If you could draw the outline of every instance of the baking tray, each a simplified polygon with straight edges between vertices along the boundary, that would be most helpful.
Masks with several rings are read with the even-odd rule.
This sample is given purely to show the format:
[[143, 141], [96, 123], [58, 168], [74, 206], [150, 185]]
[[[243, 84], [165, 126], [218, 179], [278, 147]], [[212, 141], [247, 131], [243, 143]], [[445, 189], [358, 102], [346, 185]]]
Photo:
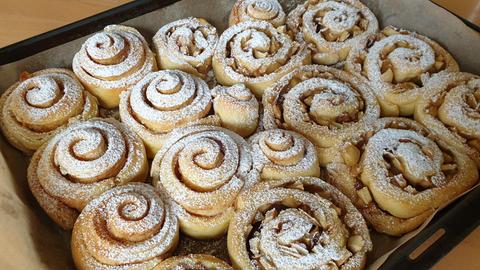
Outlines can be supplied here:
[[[480, 187], [478, 187], [440, 211], [422, 231], [391, 254], [380, 269], [429, 269], [459, 243], [480, 224], [480, 215], [474, 215], [480, 205]], [[16, 43], [0, 49], [0, 66], [14, 62], [51, 48], [88, 35], [100, 30], [106, 25], [123, 22], [167, 6], [180, 0], [137, 0], [98, 14]], [[411, 254], [416, 252], [426, 243], [430, 244], [419, 256], [412, 260]], [[467, 25], [479, 32], [480, 28], [462, 19]]]

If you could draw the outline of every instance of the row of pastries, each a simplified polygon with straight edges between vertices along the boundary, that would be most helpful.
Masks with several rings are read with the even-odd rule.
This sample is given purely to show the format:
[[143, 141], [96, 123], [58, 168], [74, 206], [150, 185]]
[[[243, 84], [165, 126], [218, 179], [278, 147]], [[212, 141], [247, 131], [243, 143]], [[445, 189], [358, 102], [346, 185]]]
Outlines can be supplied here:
[[[440, 207], [477, 184], [480, 158], [480, 77], [462, 72], [452, 55], [433, 40], [414, 32], [390, 26], [380, 29], [374, 13], [358, 0], [307, 0], [287, 14], [277, 0], [238, 0], [232, 8], [227, 29], [219, 35], [215, 27], [202, 18], [181, 19], [162, 26], [152, 39], [153, 51], [139, 31], [129, 26], [111, 25], [88, 38], [73, 58], [72, 69], [51, 68], [20, 75], [20, 80], [5, 91], [0, 99], [0, 126], [7, 141], [31, 158], [28, 170], [28, 185], [39, 204], [51, 219], [65, 230], [72, 230], [72, 254], [77, 269], [232, 269], [332, 269], [363, 269], [372, 246], [369, 229], [392, 236], [400, 236], [418, 228]], [[182, 238], [181, 234], [203, 241], [221, 238], [226, 234], [231, 265], [208, 254], [171, 257]]]

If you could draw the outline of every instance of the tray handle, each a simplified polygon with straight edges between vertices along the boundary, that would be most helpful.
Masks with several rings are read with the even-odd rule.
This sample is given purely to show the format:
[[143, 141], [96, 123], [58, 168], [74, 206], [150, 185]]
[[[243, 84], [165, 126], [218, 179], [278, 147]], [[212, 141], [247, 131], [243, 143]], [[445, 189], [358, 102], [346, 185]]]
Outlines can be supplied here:
[[379, 269], [429, 269], [459, 243], [476, 228], [480, 225], [480, 217], [477, 213], [480, 205], [480, 187], [477, 187], [466, 195], [439, 212], [434, 218], [429, 225], [416, 236], [394, 252]]

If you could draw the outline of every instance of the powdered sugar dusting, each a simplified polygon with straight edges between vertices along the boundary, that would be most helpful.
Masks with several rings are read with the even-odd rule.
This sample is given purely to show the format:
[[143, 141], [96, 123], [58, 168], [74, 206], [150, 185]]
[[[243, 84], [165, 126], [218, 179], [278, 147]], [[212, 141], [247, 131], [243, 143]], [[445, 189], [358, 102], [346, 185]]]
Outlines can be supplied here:
[[[371, 243], [365, 222], [360, 214], [344, 195], [331, 186], [316, 178], [295, 178], [290, 180], [272, 181], [260, 184], [253, 188], [252, 192], [246, 193], [248, 204], [241, 204], [240, 208], [230, 226], [229, 243], [232, 243], [231, 258], [238, 263], [242, 261], [242, 267], [267, 269], [272, 267], [276, 269], [294, 269], [302, 267], [310, 269], [332, 266], [339, 267], [360, 267], [365, 260], [365, 253], [371, 249]], [[289, 204], [283, 200], [288, 197]], [[249, 265], [244, 265], [245, 261], [249, 261]]]
[[[117, 185], [121, 185], [133, 181], [144, 181], [146, 176], [148, 166], [144, 147], [137, 137], [115, 120], [107, 120], [94, 119], [89, 121], [76, 123], [54, 137], [35, 155], [40, 155], [38, 162], [30, 164], [31, 169], [36, 171], [35, 178], [31, 181], [38, 181], [44, 191], [53, 198], [78, 211], [82, 210], [88, 202], [95, 198], [105, 191]], [[55, 209], [50, 209], [53, 211], [52, 215], [56, 215]]]
[[32, 152], [38, 148], [55, 134], [60, 131], [74, 118], [79, 118], [88, 119], [97, 115], [98, 112], [96, 100], [90, 98], [72, 72], [66, 69], [46, 69], [29, 75], [27, 79], [17, 83], [10, 88], [3, 94], [1, 99], [2, 113], [2, 128], [4, 132], [14, 145], [26, 152]]
[[301, 135], [290, 131], [276, 129], [272, 129], [255, 134], [249, 138], [249, 142], [252, 146], [253, 163], [255, 168], [266, 178], [275, 178], [280, 177], [285, 178], [291, 176], [320, 176], [320, 171], [316, 151], [314, 145]]
[[155, 69], [155, 61], [152, 53], [149, 48], [147, 43], [137, 30], [133, 28], [119, 25], [110, 25], [105, 28], [103, 32], [99, 32], [91, 37], [83, 44], [81, 49], [74, 57], [72, 65], [74, 72], [84, 84], [106, 89], [124, 89], [136, 83], [147, 74]]

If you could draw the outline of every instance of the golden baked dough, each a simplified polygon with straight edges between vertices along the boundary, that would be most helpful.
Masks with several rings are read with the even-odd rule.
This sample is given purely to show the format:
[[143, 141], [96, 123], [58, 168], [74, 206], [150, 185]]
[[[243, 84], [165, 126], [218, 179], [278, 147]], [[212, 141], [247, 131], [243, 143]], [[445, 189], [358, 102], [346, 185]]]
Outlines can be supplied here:
[[374, 229], [382, 233], [397, 236], [410, 232], [426, 221], [434, 211], [470, 188], [478, 181], [478, 172], [475, 162], [459, 149], [431, 133], [417, 122], [403, 118], [382, 118], [371, 130], [350, 141], [346, 142], [344, 146], [357, 149], [355, 156], [347, 159], [356, 161], [347, 165], [343, 163], [331, 163], [326, 166], [327, 180], [347, 195], [361, 212]]
[[187, 235], [200, 239], [208, 239], [220, 237], [226, 232], [231, 217], [234, 211], [233, 204], [239, 193], [258, 181], [258, 176], [251, 173], [252, 167], [251, 149], [242, 137], [226, 129], [214, 126], [197, 125], [180, 128], [175, 130], [155, 157], [152, 164], [151, 172], [154, 186], [168, 194], [172, 199], [175, 213], [179, 219], [181, 230]]
[[107, 108], [113, 108], [118, 106], [120, 93], [132, 86], [139, 81], [150, 72], [157, 70], [155, 58], [146, 41], [137, 30], [131, 27], [116, 25], [109, 25], [101, 32], [95, 34], [88, 39], [74, 56], [72, 66], [75, 73], [88, 91], [98, 98], [101, 105]]
[[425, 91], [424, 86], [433, 74], [459, 71], [458, 65], [453, 57], [437, 43], [426, 37], [416, 33], [388, 26], [375, 36], [372, 36], [363, 48], [350, 53], [345, 65], [345, 69], [352, 73], [358, 74], [366, 78], [376, 95], [381, 106], [383, 116], [408, 116], [413, 115], [415, 105], [419, 96]]
[[230, 256], [235, 269], [277, 269], [281, 270], [298, 269], [363, 269], [365, 265], [367, 252], [372, 251], [372, 244], [367, 226], [362, 216], [345, 195], [335, 188], [318, 178], [308, 177], [301, 177], [281, 180], [262, 182], [240, 196], [237, 209], [229, 227], [227, 243]]
[[454, 145], [469, 155], [480, 166], [480, 77], [476, 75], [465, 73], [447, 73], [432, 78], [425, 86], [425, 90], [417, 102], [414, 116], [416, 120], [423, 124], [439, 137], [446, 141], [450, 145]]
[[145, 149], [139, 137], [116, 120], [95, 118], [90, 120], [73, 124], [63, 131], [55, 136], [35, 152], [28, 168], [28, 182], [32, 193], [46, 213], [59, 225], [65, 229], [71, 229], [77, 216], [87, 203], [104, 192], [118, 185], [122, 185], [129, 182], [144, 181], [148, 173], [148, 164]]
[[74, 227], [71, 242], [72, 255], [77, 269], [82, 270], [148, 270], [153, 269], [176, 248], [179, 237], [179, 231], [178, 222], [168, 199], [150, 185], [142, 183], [131, 183], [126, 185], [113, 188], [90, 202], [81, 213]]
[[0, 126], [7, 140], [14, 146], [27, 154], [31, 154], [52, 137], [63, 129], [71, 122], [75, 120], [87, 120], [98, 115], [97, 99], [85, 91], [73, 72], [67, 69], [52, 68], [35, 72], [31, 74], [23, 73], [21, 79], [5, 91], [0, 98]]
[[277, 0], [238, 0], [232, 8], [229, 18], [229, 27], [239, 23], [246, 21], [266, 21], [270, 23], [275, 27], [278, 27], [284, 25], [286, 20], [286, 15], [281, 5]]
[[371, 126], [379, 117], [380, 109], [376, 99], [365, 81], [361, 78], [340, 70], [318, 65], [311, 65], [299, 68], [287, 75], [266, 91], [263, 100], [264, 111], [263, 122], [265, 129], [281, 128], [295, 131], [303, 135], [316, 145], [320, 164], [324, 165], [329, 162], [341, 159], [338, 145], [347, 139], [362, 133], [365, 129]]
[[211, 116], [207, 117], [212, 107], [211, 95], [210, 90], [205, 82], [201, 79], [181, 71], [171, 70], [154, 72], [149, 74], [129, 90], [122, 93], [119, 107], [121, 120], [124, 123], [141, 137], [145, 144], [149, 158], [153, 158], [168, 137], [171, 131], [175, 128], [189, 124], [196, 123], [215, 124], [219, 122], [216, 116]]
[[213, 103], [215, 114], [219, 116], [223, 127], [231, 130], [244, 137], [249, 136], [257, 130], [259, 119], [259, 104], [255, 97], [248, 88], [247, 88], [242, 84], [237, 84], [230, 87], [216, 86], [212, 91], [212, 95], [214, 98]]
[[246, 21], [233, 26], [224, 31], [220, 37], [215, 50], [213, 58], [213, 66], [216, 78], [219, 83], [223, 85], [230, 86], [239, 83], [243, 83], [260, 99], [265, 89], [269, 87], [279, 79], [295, 69], [303, 65], [309, 64], [311, 60], [310, 52], [305, 43], [299, 43], [293, 40], [285, 33], [281, 32], [268, 22], [262, 21]]
[[171, 257], [165, 260], [158, 265], [152, 270], [232, 270], [233, 268], [225, 262], [215, 257], [210, 255], [200, 254], [190, 254], [188, 255]]
[[315, 64], [330, 65], [336, 64], [345, 60], [349, 54], [351, 50], [366, 42], [369, 36], [378, 32], [378, 22], [374, 14], [359, 0], [309, 0], [302, 4], [297, 6], [289, 15], [287, 19], [287, 25], [294, 34], [299, 42], [304, 40], [312, 45], [313, 49], [313, 54], [312, 59]]
[[260, 175], [263, 180], [271, 180], [287, 178], [299, 176], [309, 176], [320, 177], [320, 168], [315, 147], [311, 142], [301, 135], [292, 131], [277, 129], [271, 129], [252, 135], [248, 140], [252, 147], [252, 152], [254, 168], [260, 172]]
[[160, 69], [177, 69], [200, 77], [206, 79], [211, 66], [212, 59], [214, 48], [218, 40], [218, 36], [216, 28], [203, 19], [191, 18], [187, 18], [169, 23], [160, 28], [153, 38], [153, 43], [157, 57], [158, 64]]

